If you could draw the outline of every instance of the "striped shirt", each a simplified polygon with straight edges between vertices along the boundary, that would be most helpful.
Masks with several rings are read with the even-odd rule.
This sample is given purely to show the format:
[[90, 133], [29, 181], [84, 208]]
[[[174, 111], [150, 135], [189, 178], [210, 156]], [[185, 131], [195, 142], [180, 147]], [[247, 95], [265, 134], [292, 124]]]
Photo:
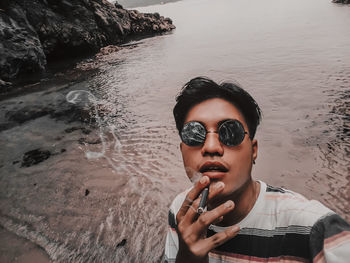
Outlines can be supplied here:
[[[281, 188], [272, 187], [259, 180], [261, 186], [258, 198], [251, 211], [239, 224], [241, 229], [237, 236], [226, 242], [209, 253], [209, 262], [217, 263], [232, 262], [323, 262], [346, 263], [350, 262], [350, 225], [338, 215], [317, 201], [313, 200], [308, 200], [300, 194]], [[175, 216], [180, 208], [188, 191], [188, 190], [176, 196], [169, 210], [169, 226], [166, 239], [165, 254], [165, 262], [175, 262], [178, 249], [178, 241]], [[227, 228], [211, 225], [206, 233], [208, 237]]]

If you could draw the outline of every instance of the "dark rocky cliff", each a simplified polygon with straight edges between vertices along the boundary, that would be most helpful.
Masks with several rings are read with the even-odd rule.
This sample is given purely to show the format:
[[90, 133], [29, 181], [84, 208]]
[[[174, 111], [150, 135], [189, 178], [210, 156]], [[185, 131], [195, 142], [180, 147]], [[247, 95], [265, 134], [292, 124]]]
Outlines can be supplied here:
[[346, 4], [350, 4], [350, 0], [332, 0], [333, 3], [339, 3]]
[[67, 57], [71, 58], [97, 52], [101, 47], [112, 44], [120, 44], [133, 37], [164, 32], [174, 29], [171, 19], [162, 17], [158, 14], [144, 14], [134, 10], [127, 10], [118, 4], [114, 5], [105, 0], [0, 0], [0, 86], [9, 85], [11, 81], [24, 75], [43, 72], [46, 68], [48, 62]]

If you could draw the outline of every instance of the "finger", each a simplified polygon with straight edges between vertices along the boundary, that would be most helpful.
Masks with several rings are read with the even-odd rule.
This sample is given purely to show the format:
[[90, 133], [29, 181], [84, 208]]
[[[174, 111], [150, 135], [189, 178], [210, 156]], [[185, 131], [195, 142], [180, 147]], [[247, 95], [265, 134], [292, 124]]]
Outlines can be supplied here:
[[213, 183], [210, 185], [209, 190], [208, 200], [212, 199], [215, 196], [219, 193], [224, 189], [225, 185], [223, 182], [219, 181], [220, 182]]
[[195, 222], [194, 226], [194, 230], [200, 232], [206, 230], [210, 224], [211, 224], [216, 220], [222, 216], [233, 210], [234, 206], [234, 204], [232, 200], [228, 200], [223, 204], [216, 208], [210, 211], [208, 211], [199, 216], [197, 221]]
[[197, 198], [190, 206], [185, 215], [184, 215], [182, 220], [188, 224], [192, 224], [198, 217], [199, 216], [197, 210], [199, 206], [200, 200], [200, 198]]
[[[185, 220], [188, 222], [193, 223], [198, 217], [199, 216], [198, 211], [198, 207], [200, 202], [200, 198], [197, 198], [192, 204], [189, 208], [184, 217], [184, 221]], [[224, 188], [224, 184], [225, 185], [223, 182], [217, 182], [219, 183], [211, 184], [210, 187], [210, 192], [209, 196], [212, 197], [216, 195], [221, 192]]]
[[208, 252], [213, 249], [217, 247], [236, 236], [239, 232], [240, 231], [240, 227], [237, 225], [235, 225], [231, 227], [222, 232], [216, 234], [210, 237], [203, 240], [203, 243], [206, 248], [205, 248]]
[[191, 206], [193, 202], [199, 195], [202, 191], [209, 183], [210, 182], [209, 177], [205, 176], [203, 176], [195, 185], [190, 191], [187, 195], [184, 201], [177, 214], [176, 219], [178, 223], [180, 222], [187, 212]]
[[216, 225], [216, 224], [220, 223], [223, 219], [223, 216], [220, 216], [220, 217], [215, 220], [214, 220], [212, 224]]

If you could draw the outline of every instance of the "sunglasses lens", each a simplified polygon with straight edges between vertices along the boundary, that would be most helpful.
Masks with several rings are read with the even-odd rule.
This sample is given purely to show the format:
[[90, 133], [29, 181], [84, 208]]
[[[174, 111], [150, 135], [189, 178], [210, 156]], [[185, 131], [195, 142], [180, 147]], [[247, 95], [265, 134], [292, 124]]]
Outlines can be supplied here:
[[189, 146], [198, 146], [204, 143], [206, 136], [206, 129], [201, 123], [193, 121], [195, 122], [189, 122], [185, 124], [181, 132], [181, 138], [184, 143]]
[[224, 144], [228, 146], [236, 146], [240, 144], [243, 140], [245, 136], [245, 133], [243, 125], [238, 121], [236, 120], [228, 120], [221, 124], [220, 128], [219, 129], [219, 135], [220, 141]]

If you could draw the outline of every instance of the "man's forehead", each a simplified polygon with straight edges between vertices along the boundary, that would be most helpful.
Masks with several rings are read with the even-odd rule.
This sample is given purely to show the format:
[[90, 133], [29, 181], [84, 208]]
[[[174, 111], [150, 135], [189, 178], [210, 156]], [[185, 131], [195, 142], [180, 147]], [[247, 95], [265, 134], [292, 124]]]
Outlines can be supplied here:
[[212, 98], [197, 104], [190, 109], [186, 117], [185, 122], [186, 123], [190, 121], [199, 121], [207, 125], [216, 125], [223, 120], [228, 119], [236, 119], [242, 122], [245, 122], [244, 118], [242, 114], [239, 109], [230, 102], [224, 99], [220, 98]]

